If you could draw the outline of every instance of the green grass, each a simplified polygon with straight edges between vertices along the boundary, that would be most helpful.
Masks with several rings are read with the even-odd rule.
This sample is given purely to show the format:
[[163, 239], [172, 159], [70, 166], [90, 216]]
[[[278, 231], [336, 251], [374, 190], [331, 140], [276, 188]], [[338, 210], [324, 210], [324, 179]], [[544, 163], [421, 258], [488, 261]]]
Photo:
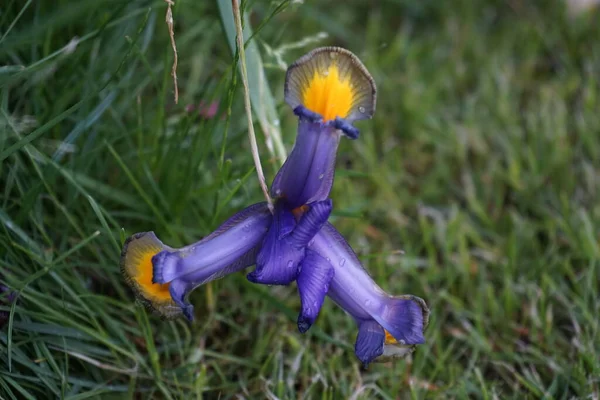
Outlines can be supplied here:
[[[412, 293], [426, 299], [433, 310], [426, 343], [408, 360], [362, 368], [352, 352], [356, 329], [350, 318], [328, 300], [315, 326], [303, 336], [294, 325], [299, 303], [295, 288], [251, 285], [240, 272], [195, 291], [192, 300], [201, 316], [191, 325], [184, 321], [162, 322], [139, 306], [120, 275], [118, 263], [122, 240], [133, 232], [153, 230], [172, 247], [190, 243], [208, 234], [233, 212], [262, 199], [250, 156], [239, 77], [232, 82], [232, 55], [216, 2], [177, 0], [174, 11], [179, 59], [180, 102], [175, 106], [170, 72], [172, 60], [163, 1], [4, 1], [0, 11], [0, 280], [20, 294], [14, 306], [0, 305], [12, 318], [0, 331], [0, 398], [171, 398], [453, 398], [598, 398], [600, 385], [600, 51], [598, 13], [568, 19], [559, 2], [465, 1], [305, 2], [301, 4], [249, 1], [244, 4], [262, 60], [285, 145], [290, 150], [295, 134], [295, 118], [282, 100], [284, 66], [317, 45], [341, 45], [356, 53], [372, 73], [380, 91], [375, 119], [360, 124], [361, 138], [341, 143], [333, 197], [336, 208], [332, 221], [347, 238], [378, 283], [392, 294]], [[259, 145], [268, 182], [281, 162], [267, 149], [258, 119]], [[202, 119], [185, 106], [214, 100], [220, 103], [218, 118]]]

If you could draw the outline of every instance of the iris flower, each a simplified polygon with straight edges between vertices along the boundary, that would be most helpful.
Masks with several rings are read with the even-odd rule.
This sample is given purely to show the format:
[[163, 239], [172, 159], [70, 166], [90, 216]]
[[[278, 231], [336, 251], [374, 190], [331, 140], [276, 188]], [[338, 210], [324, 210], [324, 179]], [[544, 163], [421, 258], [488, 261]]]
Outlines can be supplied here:
[[298, 321], [298, 329], [304, 333], [315, 321], [327, 294], [356, 320], [359, 327], [356, 350], [359, 360], [367, 363], [382, 355], [407, 352], [413, 345], [422, 343], [427, 310], [422, 300], [410, 297], [391, 298], [373, 282], [343, 238], [327, 221], [332, 209], [332, 202], [328, 197], [333, 183], [336, 154], [341, 136], [357, 139], [359, 132], [352, 122], [372, 117], [375, 109], [376, 95], [375, 84], [366, 69], [352, 53], [340, 48], [326, 47], [312, 51], [290, 66], [286, 74], [285, 99], [299, 119], [297, 137], [293, 150], [274, 179], [271, 189], [275, 202], [272, 214], [265, 203], [255, 204], [234, 215], [209, 236], [194, 244], [178, 249], [166, 246], [151, 232], [138, 233], [128, 239], [123, 248], [121, 266], [127, 280], [142, 301], [161, 316], [171, 318], [182, 314], [189, 319], [193, 320], [193, 307], [187, 299], [191, 291], [203, 284], [256, 264], [256, 269], [246, 276], [252, 283], [286, 285], [296, 280], [302, 305]]

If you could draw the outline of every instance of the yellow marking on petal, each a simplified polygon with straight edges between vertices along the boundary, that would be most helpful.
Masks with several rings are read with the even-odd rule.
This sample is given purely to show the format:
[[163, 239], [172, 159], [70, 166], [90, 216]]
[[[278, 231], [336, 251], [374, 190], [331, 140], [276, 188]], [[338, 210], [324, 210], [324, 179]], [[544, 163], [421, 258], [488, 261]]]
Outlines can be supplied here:
[[292, 213], [296, 219], [299, 219], [305, 212], [309, 210], [310, 207], [309, 206], [305, 204], [292, 210]]
[[160, 301], [171, 300], [171, 296], [169, 290], [169, 283], [161, 284], [152, 283], [152, 257], [162, 250], [156, 247], [156, 251], [142, 254], [140, 258], [140, 262], [137, 267], [137, 274], [134, 278], [140, 286], [140, 289], [145, 293], [147, 297], [151, 297]]
[[391, 344], [397, 344], [398, 342], [387, 330], [383, 330], [385, 331], [385, 341], [384, 343], [388, 345]]
[[163, 314], [167, 314], [165, 307], [175, 306], [169, 291], [169, 284], [158, 284], [152, 283], [153, 268], [152, 263], [152, 257], [164, 249], [163, 245], [154, 234], [150, 232], [136, 234], [129, 238], [125, 243], [121, 259], [121, 267], [124, 275], [130, 285], [135, 292], [137, 297], [155, 309]]
[[302, 91], [302, 103], [308, 109], [321, 115], [325, 121], [332, 120], [337, 117], [344, 118], [350, 113], [354, 100], [354, 89], [348, 76], [344, 79], [340, 76], [340, 72], [336, 64], [330, 64], [327, 70], [321, 71], [315, 70], [313, 75], [308, 84]]

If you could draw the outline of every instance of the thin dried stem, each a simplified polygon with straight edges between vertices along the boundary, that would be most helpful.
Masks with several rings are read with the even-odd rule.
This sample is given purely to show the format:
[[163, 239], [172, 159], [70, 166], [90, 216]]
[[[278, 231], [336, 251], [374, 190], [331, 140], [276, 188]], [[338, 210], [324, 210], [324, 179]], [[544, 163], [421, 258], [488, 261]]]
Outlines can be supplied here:
[[171, 75], [173, 76], [174, 88], [174, 98], [176, 105], [178, 102], [178, 92], [177, 75], [178, 55], [175, 41], [174, 32], [174, 22], [172, 14], [172, 6], [174, 6], [174, 2], [171, 0], [164, 0], [167, 4], [166, 21], [168, 28], [172, 47], [174, 54], [174, 61], [172, 67]]
[[234, 20], [236, 28], [236, 37], [237, 47], [244, 91], [244, 97], [245, 109], [248, 121], [248, 134], [251, 146], [252, 154], [258, 177], [259, 183], [270, 210], [273, 212], [273, 201], [269, 195], [260, 159], [257, 143], [252, 120], [251, 106], [249, 89], [247, 73], [245, 57], [243, 33], [239, 4], [239, 0], [232, 0], [232, 5]]

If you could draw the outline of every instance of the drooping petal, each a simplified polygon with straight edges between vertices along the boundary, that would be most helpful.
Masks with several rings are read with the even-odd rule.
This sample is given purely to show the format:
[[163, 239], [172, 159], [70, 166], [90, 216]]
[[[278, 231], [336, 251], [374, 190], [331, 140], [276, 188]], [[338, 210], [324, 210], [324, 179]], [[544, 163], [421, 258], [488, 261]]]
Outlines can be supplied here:
[[271, 194], [278, 198], [284, 198], [292, 209], [314, 201], [320, 201], [327, 198], [333, 183], [336, 155], [341, 133], [333, 127], [301, 117], [295, 144], [290, 154], [274, 179], [271, 189]]
[[386, 330], [402, 345], [409, 345], [425, 343], [423, 333], [428, 322], [429, 311], [424, 301], [416, 296], [389, 296], [375, 283], [366, 271], [348, 244], [331, 224], [326, 223], [315, 237], [309, 248], [330, 261], [335, 270], [334, 276], [330, 284], [328, 295], [341, 307], [358, 321], [374, 320]]
[[259, 203], [249, 207], [233, 216], [210, 235], [196, 243], [177, 250], [169, 249], [158, 253], [152, 258], [153, 268], [153, 283], [167, 283], [193, 273], [197, 282], [203, 278], [205, 283], [208, 278], [215, 279], [232, 272], [231, 265], [241, 268], [235, 264], [237, 260], [259, 244], [263, 239], [271, 223], [272, 217], [265, 202]]
[[384, 353], [385, 330], [375, 321], [373, 320], [366, 320], [358, 323], [359, 330], [355, 344], [355, 353], [357, 357], [365, 366]]
[[314, 251], [307, 250], [305, 258], [301, 263], [301, 268], [297, 281], [298, 289], [301, 301], [301, 311], [297, 322], [299, 331], [304, 334], [315, 321], [318, 315], [329, 288], [329, 284], [334, 274], [334, 270], [330, 263]]
[[290, 226], [290, 221], [293, 221], [293, 215], [284, 201], [278, 201], [275, 206], [273, 221], [264, 239], [256, 260], [256, 269], [247, 275], [247, 279], [254, 283], [277, 285], [287, 285], [297, 278], [299, 263], [303, 259], [305, 252], [304, 247], [299, 247], [295, 246], [290, 238], [293, 231]]
[[[214, 232], [196, 244], [179, 249], [174, 249], [163, 244], [153, 232], [135, 233], [125, 242], [121, 257], [121, 269], [127, 282], [131, 286], [139, 300], [163, 318], [175, 318], [185, 312], [188, 317], [192, 315], [193, 308], [186, 303], [188, 293], [199, 285], [245, 268], [255, 263], [258, 247], [265, 235], [272, 218], [266, 203], [260, 203], [249, 207], [235, 215], [223, 224]], [[166, 283], [162, 283], [165, 276], [170, 280]], [[159, 277], [159, 281], [153, 275], [155, 271]]]

